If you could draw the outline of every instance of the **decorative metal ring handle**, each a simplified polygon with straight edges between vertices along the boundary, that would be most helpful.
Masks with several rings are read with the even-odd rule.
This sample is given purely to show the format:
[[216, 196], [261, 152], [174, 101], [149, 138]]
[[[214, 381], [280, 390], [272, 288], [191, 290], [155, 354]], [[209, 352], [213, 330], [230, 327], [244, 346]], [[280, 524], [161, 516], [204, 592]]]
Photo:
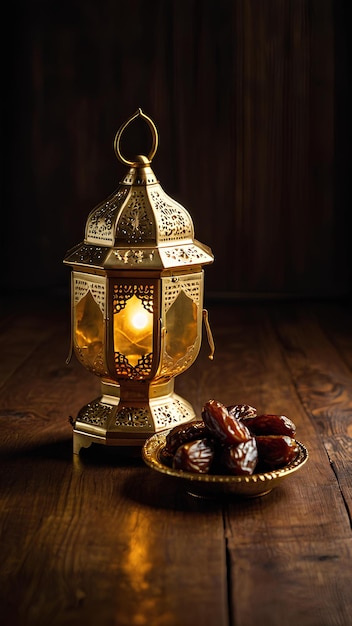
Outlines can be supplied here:
[[136, 118], [140, 117], [146, 121], [151, 131], [152, 137], [152, 146], [150, 151], [148, 155], [148, 160], [150, 164], [157, 150], [158, 144], [158, 134], [157, 129], [152, 119], [143, 112], [141, 108], [139, 108], [134, 115], [131, 116], [120, 128], [116, 134], [114, 141], [114, 150], [117, 157], [123, 164], [131, 166], [135, 166], [137, 161], [132, 161], [125, 158], [122, 153], [120, 148], [121, 138], [123, 133], [126, 129]]

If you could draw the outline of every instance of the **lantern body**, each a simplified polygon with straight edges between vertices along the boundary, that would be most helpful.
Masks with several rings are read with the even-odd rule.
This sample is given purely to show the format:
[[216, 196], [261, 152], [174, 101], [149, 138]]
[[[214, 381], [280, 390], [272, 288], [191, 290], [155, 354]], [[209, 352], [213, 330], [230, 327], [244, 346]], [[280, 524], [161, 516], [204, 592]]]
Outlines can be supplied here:
[[167, 196], [161, 187], [150, 167], [150, 161], [145, 157], [138, 156], [116, 192], [92, 211], [88, 217], [84, 241], [68, 252], [64, 262], [72, 267], [72, 342], [75, 355], [85, 368], [101, 379], [101, 395], [81, 408], [74, 423], [74, 453], [94, 442], [112, 445], [140, 446], [151, 434], [193, 419], [195, 415], [190, 404], [174, 392], [174, 378], [190, 367], [198, 355], [201, 343], [203, 307], [203, 264], [212, 262], [213, 258], [210, 249], [195, 240], [192, 221], [186, 209]]

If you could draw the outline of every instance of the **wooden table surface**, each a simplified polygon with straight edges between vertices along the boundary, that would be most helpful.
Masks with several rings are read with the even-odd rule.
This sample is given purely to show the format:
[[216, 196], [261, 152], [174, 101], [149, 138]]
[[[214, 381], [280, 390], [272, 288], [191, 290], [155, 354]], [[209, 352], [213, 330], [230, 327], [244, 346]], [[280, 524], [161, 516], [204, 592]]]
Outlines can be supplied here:
[[81, 456], [72, 456], [72, 429], [68, 418], [99, 393], [99, 382], [74, 360], [65, 366], [69, 343], [69, 303], [30, 302], [24, 297], [1, 312], [0, 410], [1, 446], [0, 500], [1, 548], [0, 571], [0, 623], [6, 626], [28, 625], [42, 626], [145, 626], [347, 626], [352, 624], [352, 311], [347, 302], [210, 303], [208, 307], [216, 346], [215, 361], [208, 361], [205, 337], [197, 362], [176, 380], [176, 390], [190, 401], [198, 413], [206, 400], [214, 397], [225, 404], [249, 403], [261, 412], [286, 414], [297, 424], [297, 438], [308, 447], [310, 457], [306, 465], [266, 496], [248, 500], [229, 499], [225, 501], [196, 499], [180, 489], [172, 479], [153, 472], [139, 457], [130, 458], [104, 447], [82, 451]]

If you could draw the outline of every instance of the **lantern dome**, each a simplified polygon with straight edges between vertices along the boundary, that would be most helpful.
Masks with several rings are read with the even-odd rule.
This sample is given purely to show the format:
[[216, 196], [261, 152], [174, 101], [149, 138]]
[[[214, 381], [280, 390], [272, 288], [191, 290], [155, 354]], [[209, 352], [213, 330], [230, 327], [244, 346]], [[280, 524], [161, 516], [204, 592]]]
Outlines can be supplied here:
[[190, 214], [183, 206], [166, 194], [150, 166], [152, 157], [156, 151], [157, 135], [153, 135], [153, 148], [149, 156], [139, 155], [132, 161], [125, 160], [120, 151], [120, 138], [127, 125], [139, 115], [149, 123], [153, 134], [155, 128], [153, 122], [140, 109], [118, 132], [115, 139], [115, 151], [119, 159], [130, 167], [116, 191], [92, 210], [87, 219], [84, 240], [68, 252], [64, 260], [66, 264], [106, 269], [157, 270], [182, 268], [212, 263], [214, 259], [211, 249], [194, 238], [194, 227]]

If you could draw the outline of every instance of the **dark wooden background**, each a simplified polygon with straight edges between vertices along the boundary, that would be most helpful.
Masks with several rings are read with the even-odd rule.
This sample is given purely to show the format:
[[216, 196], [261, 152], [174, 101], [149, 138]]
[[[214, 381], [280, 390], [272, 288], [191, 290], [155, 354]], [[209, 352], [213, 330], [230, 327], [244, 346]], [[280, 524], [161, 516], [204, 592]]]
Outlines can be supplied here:
[[152, 165], [165, 190], [191, 210], [198, 238], [212, 247], [217, 262], [206, 271], [206, 294], [215, 296], [286, 295], [337, 296], [351, 293], [348, 217], [350, 201], [348, 67], [347, 63], [349, 0], [124, 0], [24, 0], [9, 7], [9, 17], [2, 27], [8, 36], [3, 54], [3, 66], [2, 267], [3, 288], [9, 290], [65, 292], [69, 284], [68, 271], [61, 263], [66, 250], [82, 240], [88, 212], [116, 188], [125, 169], [115, 158], [112, 145], [116, 130], [140, 106], [155, 120], [160, 134], [160, 147]]

